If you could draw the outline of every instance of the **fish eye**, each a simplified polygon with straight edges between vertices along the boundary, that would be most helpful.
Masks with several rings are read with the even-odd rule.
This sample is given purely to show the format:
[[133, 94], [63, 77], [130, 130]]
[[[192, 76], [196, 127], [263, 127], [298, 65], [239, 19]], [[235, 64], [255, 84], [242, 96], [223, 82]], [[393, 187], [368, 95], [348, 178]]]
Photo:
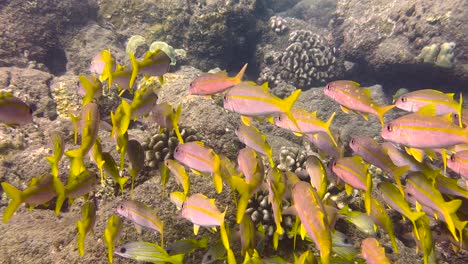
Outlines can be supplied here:
[[277, 116], [277, 120], [280, 121], [282, 120], [281, 116]]
[[354, 145], [355, 144], [355, 140], [353, 139], [351, 139], [350, 143]]
[[227, 101], [227, 95], [224, 95], [223, 98], [224, 101]]
[[331, 86], [330, 88], [330, 84], [327, 84], [325, 88], [325, 89], [330, 90]]
[[402, 96], [401, 99], [402, 102], [406, 102], [407, 100], [408, 99], [404, 96]]
[[388, 132], [392, 132], [393, 131], [393, 127], [391, 125], [387, 125], [386, 128]]
[[120, 253], [125, 253], [126, 252], [126, 248], [124, 247], [123, 246], [120, 250]]
[[452, 154], [450, 157], [450, 161], [455, 162], [456, 159], [455, 154]]

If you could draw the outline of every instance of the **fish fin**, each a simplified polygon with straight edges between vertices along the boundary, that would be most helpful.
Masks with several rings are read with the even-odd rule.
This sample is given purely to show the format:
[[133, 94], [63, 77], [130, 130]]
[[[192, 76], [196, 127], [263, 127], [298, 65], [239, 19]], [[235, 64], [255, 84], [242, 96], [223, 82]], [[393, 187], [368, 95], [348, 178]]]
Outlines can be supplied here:
[[359, 113], [364, 119], [364, 120], [368, 121], [368, 114], [367, 113], [359, 112]]
[[349, 109], [344, 106], [340, 105], [341, 110], [345, 113], [349, 113], [351, 111]]
[[384, 126], [385, 122], [384, 117], [385, 113], [386, 113], [395, 107], [395, 105], [389, 105], [385, 106], [378, 106], [376, 110], [377, 110], [379, 120], [380, 120], [382, 127]]
[[129, 89], [132, 90], [133, 85], [137, 77], [139, 70], [139, 64], [135, 57], [135, 55], [131, 52], [129, 52], [129, 56], [131, 61], [132, 70], [131, 77], [129, 83]]
[[221, 174], [218, 172], [213, 174], [213, 179], [215, 187], [215, 189], [217, 193], [221, 193], [223, 188], [223, 182]]
[[362, 88], [363, 93], [367, 96], [370, 97], [371, 97], [371, 89], [369, 88]]
[[103, 72], [100, 79], [103, 81], [107, 79], [108, 81], [108, 87], [109, 91], [112, 85], [113, 78], [112, 71], [113, 62], [110, 50], [103, 50], [101, 53], [101, 57], [103, 61], [105, 64]]
[[184, 262], [184, 260], [185, 254], [181, 253], [183, 254], [172, 255], [168, 257], [167, 262], [165, 261], [162, 263], [166, 263], [168, 262], [174, 264], [183, 264]]
[[82, 104], [83, 106], [92, 101], [92, 100], [94, 96], [95, 92], [91, 83], [85, 76], [81, 75], [79, 76], [79, 80], [85, 91], [85, 94], [82, 100]]
[[173, 128], [175, 132], [180, 144], [183, 144], [184, 142], [183, 138], [180, 132], [180, 130], [178, 124], [180, 118], [181, 112], [181, 108], [180, 104], [177, 108], [171, 121], [172, 121]]
[[53, 180], [53, 186], [55, 191], [57, 195], [56, 202], [55, 213], [57, 214], [61, 211], [62, 207], [63, 204], [66, 197], [65, 196], [65, 188], [63, 184], [58, 177], [54, 177]]
[[434, 104], [429, 104], [420, 108], [417, 112], [417, 113], [426, 115], [435, 116], [436, 114], [436, 108]]
[[86, 235], [85, 227], [81, 221], [78, 221], [77, 224], [78, 233], [78, 237], [77, 241], [78, 243], [78, 247], [79, 255], [82, 256], [84, 255], [84, 242]]
[[164, 188], [166, 184], [169, 177], [169, 170], [167, 166], [166, 166], [163, 161], [160, 166], [161, 182], [161, 184]]
[[240, 83], [241, 82], [246, 69], [248, 65], [248, 63], [246, 63], [241, 69], [235, 77], [233, 78], [236, 83]]
[[303, 224], [301, 222], [299, 229], [300, 227], [300, 235], [302, 240], [306, 239], [305, 238], [306, 232], [306, 230]]
[[[269, 92], [268, 82], [264, 82], [261, 86], [265, 92]], [[255, 82], [252, 83], [255, 85]]]
[[292, 93], [292, 94], [283, 100], [284, 104], [282, 107], [283, 111], [294, 124], [298, 130], [299, 131], [300, 131], [299, 126], [296, 119], [293, 115], [291, 111], [294, 105], [302, 91], [303, 90], [297, 89]]
[[401, 183], [401, 178], [408, 170], [410, 168], [409, 165], [405, 165], [407, 166], [397, 167], [392, 170], [392, 175], [394, 179], [397, 184], [398, 188], [399, 189], [401, 194], [404, 195], [404, 191], [403, 187]]
[[347, 184], [345, 184], [345, 190], [347, 195], [351, 195], [352, 191], [353, 191], [353, 187], [351, 185]]
[[239, 200], [238, 200], [236, 216], [236, 221], [239, 225], [241, 223], [243, 219], [249, 202], [250, 196], [250, 192], [246, 192], [248, 193], [241, 194], [241, 196]]
[[293, 132], [293, 134], [299, 137], [302, 137], [304, 135], [302, 133], [298, 132]]
[[458, 113], [458, 119], [459, 125], [462, 129], [463, 127], [462, 119], [463, 111], [463, 95], [461, 92], [460, 95], [459, 104], [457, 109]]
[[251, 121], [252, 119], [250, 117], [241, 115], [241, 120], [246, 126], [250, 126], [251, 125]]
[[13, 215], [21, 204], [24, 202], [22, 196], [22, 191], [21, 191], [12, 185], [6, 182], [2, 182], [1, 185], [6, 194], [12, 199], [5, 210], [3, 216], [3, 222], [5, 223], [9, 221], [9, 220]]
[[325, 127], [327, 135], [328, 135], [336, 147], [337, 145], [338, 147], [338, 145], [333, 135], [330, 130], [330, 127], [333, 120], [336, 114], [336, 112], [333, 112], [332, 114], [325, 124]]
[[194, 225], [194, 234], [197, 235], [200, 227], [199, 225]]
[[371, 199], [373, 198], [371, 197], [373, 184], [372, 180], [372, 177], [370, 173], [367, 173], [366, 180], [366, 188], [367, 190], [365, 191], [364, 198], [365, 208], [368, 215], [372, 214], [371, 213], [372, 203]]
[[414, 157], [418, 162], [422, 162], [424, 158], [425, 153], [424, 150], [413, 148], [405, 147], [406, 153]]

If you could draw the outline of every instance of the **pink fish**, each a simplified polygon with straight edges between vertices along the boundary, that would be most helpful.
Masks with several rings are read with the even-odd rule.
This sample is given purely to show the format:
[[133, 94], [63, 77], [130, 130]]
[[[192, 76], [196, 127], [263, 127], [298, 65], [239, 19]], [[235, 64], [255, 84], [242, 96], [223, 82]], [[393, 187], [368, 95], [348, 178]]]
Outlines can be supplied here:
[[337, 102], [341, 105], [341, 109], [346, 113], [352, 110], [360, 112], [363, 117], [367, 120], [369, 113], [378, 117], [383, 127], [384, 124], [384, 114], [390, 110], [394, 107], [394, 105], [380, 106], [371, 98], [370, 93], [370, 89], [360, 87], [360, 84], [352, 81], [344, 80], [339, 80], [327, 84], [324, 90], [324, 94], [328, 96]]
[[257, 187], [263, 180], [265, 172], [264, 165], [262, 160], [256, 153], [253, 149], [249, 148], [244, 148], [239, 151], [238, 156], [238, 162], [239, 170], [245, 175], [245, 180], [250, 186]]
[[310, 184], [300, 181], [293, 186], [293, 200], [295, 209], [308, 235], [314, 242], [316, 246], [320, 251], [321, 263], [327, 264], [330, 263], [330, 259], [332, 244], [330, 229], [328, 223], [327, 214], [320, 198]]
[[274, 167], [274, 163], [272, 155], [272, 150], [270, 146], [266, 140], [266, 136], [262, 133], [255, 127], [252, 125], [247, 127], [245, 124], [241, 124], [235, 132], [241, 142], [258, 152], [268, 157], [271, 167]]
[[[238, 113], [244, 116], [265, 116], [284, 113], [292, 120], [295, 120], [291, 112], [292, 107], [298, 98], [301, 92], [299, 89], [294, 91], [289, 97], [282, 99], [275, 96], [268, 91], [267, 83], [264, 83], [261, 87], [253, 83], [243, 82], [231, 88], [230, 88], [224, 96], [224, 108], [230, 111]], [[248, 125], [244, 118], [242, 121]]]
[[124, 217], [141, 226], [149, 228], [159, 232], [163, 236], [164, 227], [163, 223], [156, 214], [155, 210], [145, 205], [144, 203], [132, 200], [128, 200], [130, 201], [125, 201], [118, 205], [117, 213]]
[[381, 169], [390, 176], [394, 178], [394, 179], [403, 194], [403, 189], [401, 183], [401, 176], [406, 173], [409, 167], [399, 167], [395, 166], [393, 162], [387, 153], [378, 142], [373, 139], [369, 137], [363, 136], [355, 136], [351, 139], [349, 144], [354, 153], [360, 156], [367, 162]]
[[101, 55], [101, 52], [100, 52], [94, 56], [90, 64], [89, 71], [96, 74], [101, 75], [104, 71], [105, 64], [106, 64]]
[[468, 143], [468, 127], [464, 128], [460, 128], [454, 124], [450, 114], [443, 116], [435, 116], [421, 112], [406, 115], [396, 119], [384, 126], [381, 135], [384, 139], [407, 146], [411, 148], [429, 149], [438, 148], [446, 148], [457, 144]]
[[[357, 189], [365, 191], [364, 197], [365, 207], [367, 212], [369, 213], [371, 209], [372, 178], [368, 171], [369, 164], [365, 164], [360, 156], [355, 156], [353, 157], [348, 157], [340, 158], [333, 162], [332, 171], [341, 179], [347, 184]], [[347, 192], [350, 193], [350, 188], [347, 186]]]
[[311, 134], [321, 132], [326, 133], [334, 143], [336, 145], [337, 145], [335, 140], [330, 130], [330, 126], [336, 113], [334, 112], [330, 117], [327, 122], [325, 122], [317, 118], [316, 112], [309, 112], [305, 110], [301, 109], [292, 109], [291, 111], [296, 121], [298, 126], [293, 122], [284, 112], [274, 117], [275, 125], [280, 127], [291, 131], [297, 133], [302, 133]]
[[32, 113], [32, 109], [25, 103], [20, 99], [14, 96], [10, 93], [2, 92], [0, 90], [0, 123], [3, 123], [8, 126], [13, 126], [29, 124], [33, 121]]
[[343, 154], [344, 150], [342, 146], [341, 147], [337, 147], [334, 143], [332, 139], [325, 133], [316, 133], [314, 134], [305, 134], [310, 141], [318, 148], [320, 152], [326, 155], [331, 157], [338, 158], [343, 157]]
[[[196, 226], [212, 227], [221, 226], [224, 222], [224, 217], [226, 212], [222, 212], [218, 209], [214, 203], [214, 200], [211, 200], [202, 194], [198, 193], [192, 195], [185, 200], [182, 206], [182, 212], [181, 210], [182, 217], [190, 221]], [[194, 233], [197, 234], [197, 231]]]
[[222, 191], [222, 179], [220, 173], [220, 167], [221, 165], [220, 158], [212, 149], [205, 146], [203, 142], [199, 141], [195, 141], [177, 145], [174, 151], [174, 158], [178, 161], [194, 170], [194, 172], [201, 173], [209, 173], [213, 174], [214, 179], [215, 187], [218, 193]]
[[385, 249], [381, 246], [380, 246], [378, 241], [375, 238], [369, 237], [365, 239], [364, 239], [361, 244], [361, 254], [368, 264], [390, 264], [390, 262], [387, 257], [385, 253]]
[[444, 93], [437, 90], [429, 89], [424, 89], [404, 94], [397, 99], [395, 103], [395, 106], [400, 109], [411, 112], [417, 112], [421, 108], [425, 106], [430, 104], [434, 105], [436, 111], [436, 115], [444, 115], [450, 113], [458, 114], [460, 110], [460, 104], [453, 99], [454, 93], [448, 94]]
[[191, 82], [189, 90], [189, 94], [200, 95], [209, 95], [218, 93], [222, 92], [231, 87], [240, 83], [248, 64], [245, 64], [243, 67], [235, 77], [228, 77], [226, 72], [222, 71], [215, 73], [208, 73], [196, 78], [196, 79]]

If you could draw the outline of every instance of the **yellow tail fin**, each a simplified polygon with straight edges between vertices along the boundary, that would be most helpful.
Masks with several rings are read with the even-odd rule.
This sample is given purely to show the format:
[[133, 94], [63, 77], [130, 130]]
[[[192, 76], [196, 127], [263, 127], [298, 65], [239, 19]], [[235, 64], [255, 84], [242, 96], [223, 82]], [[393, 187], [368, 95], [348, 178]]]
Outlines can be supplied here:
[[10, 218], [11, 218], [18, 208], [23, 202], [22, 196], [22, 192], [12, 185], [6, 182], [2, 182], [1, 185], [6, 194], [12, 199], [8, 205], [4, 212], [3, 219], [4, 223], [8, 222]]

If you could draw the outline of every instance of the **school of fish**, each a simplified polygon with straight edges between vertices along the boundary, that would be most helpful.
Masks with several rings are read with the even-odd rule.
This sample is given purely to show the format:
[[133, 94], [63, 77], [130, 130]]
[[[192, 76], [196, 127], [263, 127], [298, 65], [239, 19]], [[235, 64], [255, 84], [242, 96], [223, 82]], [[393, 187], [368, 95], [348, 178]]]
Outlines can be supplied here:
[[[294, 238], [294, 263], [330, 263], [362, 259], [369, 263], [391, 263], [385, 250], [374, 237], [379, 228], [388, 235], [394, 252], [398, 254], [397, 235], [386, 206], [390, 207], [411, 223], [414, 239], [423, 255], [423, 263], [435, 263], [434, 245], [428, 218], [443, 222], [452, 238], [454, 247], [463, 247], [467, 232], [468, 216], [459, 210], [468, 198], [468, 109], [463, 109], [463, 94], [455, 101], [454, 95], [427, 88], [399, 95], [391, 105], [379, 105], [371, 96], [370, 90], [353, 81], [341, 80], [328, 83], [323, 90], [324, 94], [338, 104], [345, 113], [353, 112], [370, 121], [369, 115], [375, 116], [382, 126], [379, 140], [363, 136], [353, 136], [348, 144], [353, 156], [344, 156], [344, 146], [334, 132], [333, 121], [337, 113], [333, 112], [326, 121], [319, 119], [316, 112], [294, 107], [301, 93], [299, 88], [283, 99], [271, 94], [267, 83], [260, 85], [243, 79], [247, 64], [232, 78], [225, 71], [204, 74], [194, 79], [188, 88], [188, 96], [210, 96], [221, 93], [224, 109], [239, 114], [241, 122], [234, 135], [246, 146], [238, 152], [236, 164], [201, 141], [183, 143], [178, 124], [183, 109], [158, 100], [157, 92], [147, 83], [164, 82], [164, 74], [169, 71], [171, 60], [162, 50], [148, 51], [140, 61], [129, 53], [130, 65], [120, 65], [107, 49], [93, 57], [88, 75], [79, 77], [77, 91], [83, 98], [81, 111], [78, 115], [70, 114], [76, 147], [67, 150], [64, 136], [57, 131], [50, 132], [52, 155], [46, 158], [50, 165], [50, 172], [32, 179], [27, 189], [21, 190], [6, 182], [0, 184], [11, 200], [3, 215], [3, 222], [9, 222], [22, 203], [32, 207], [47, 204], [56, 198], [55, 213], [59, 214], [65, 201], [70, 205], [75, 199], [84, 199], [81, 216], [77, 223], [77, 246], [80, 256], [84, 255], [86, 235], [94, 229], [99, 209], [94, 194], [99, 184], [104, 186], [109, 175], [123, 194], [129, 178], [121, 175], [125, 167], [130, 173], [130, 199], [119, 202], [115, 213], [109, 217], [103, 235], [110, 264], [115, 256], [156, 263], [184, 263], [184, 256], [200, 249], [208, 248], [202, 262], [206, 264], [220, 259], [232, 264], [243, 258], [243, 263], [288, 263], [280, 257], [262, 258], [258, 245], [264, 241], [265, 233], [261, 226], [255, 226], [245, 213], [249, 200], [261, 190], [267, 190], [276, 228], [271, 242], [275, 250], [280, 246], [280, 235], [288, 231]], [[165, 185], [169, 176], [173, 175], [181, 190], [168, 194], [181, 218], [193, 224], [195, 237], [203, 227], [219, 233], [219, 241], [210, 244], [205, 238], [173, 241], [167, 245], [164, 240], [164, 219], [160, 219], [157, 209], [134, 199], [133, 189], [136, 177], [145, 169], [143, 147], [127, 133], [131, 123], [142, 118], [147, 118], [162, 127], [175, 130], [179, 143], [174, 152], [174, 159], [166, 159], [161, 166], [161, 183]], [[301, 180], [296, 174], [277, 169], [268, 137], [254, 125], [260, 122], [268, 122], [310, 142], [317, 148], [318, 156], [308, 156], [305, 166], [309, 181]], [[235, 192], [237, 235], [226, 221], [227, 207], [200, 193], [191, 193], [190, 177], [205, 175], [212, 177], [214, 190], [220, 194], [226, 186]], [[15, 128], [33, 123], [33, 110], [24, 102], [10, 93], [0, 92], [0, 123]], [[115, 85], [120, 93], [131, 92], [133, 100], [122, 99], [117, 109], [110, 113], [111, 124], [106, 124], [101, 117], [99, 98], [104, 95], [106, 84], [109, 91]], [[123, 223], [121, 217], [134, 223], [139, 233], [143, 227], [160, 234], [160, 245], [142, 241], [120, 242]], [[342, 189], [349, 195], [359, 193], [364, 201], [362, 210], [352, 210], [347, 206], [338, 208], [336, 203], [328, 198], [328, 187], [332, 185]], [[368, 237], [353, 244], [346, 242], [336, 225], [338, 218], [347, 221]], [[107, 125], [120, 157], [117, 162], [109, 151], [104, 151], [98, 133]], [[317, 251], [295, 252], [296, 236], [313, 244]], [[296, 221], [292, 230], [284, 230], [282, 223], [285, 214], [296, 215]], [[381, 169], [387, 178], [377, 184], [369, 169], [371, 165]], [[408, 112], [392, 120], [385, 120], [385, 114], [396, 108]], [[68, 173], [62, 172], [59, 165], [64, 155], [71, 160]], [[96, 167], [100, 177], [86, 166], [88, 157]], [[232, 245], [239, 242], [243, 250], [235, 255]]]

